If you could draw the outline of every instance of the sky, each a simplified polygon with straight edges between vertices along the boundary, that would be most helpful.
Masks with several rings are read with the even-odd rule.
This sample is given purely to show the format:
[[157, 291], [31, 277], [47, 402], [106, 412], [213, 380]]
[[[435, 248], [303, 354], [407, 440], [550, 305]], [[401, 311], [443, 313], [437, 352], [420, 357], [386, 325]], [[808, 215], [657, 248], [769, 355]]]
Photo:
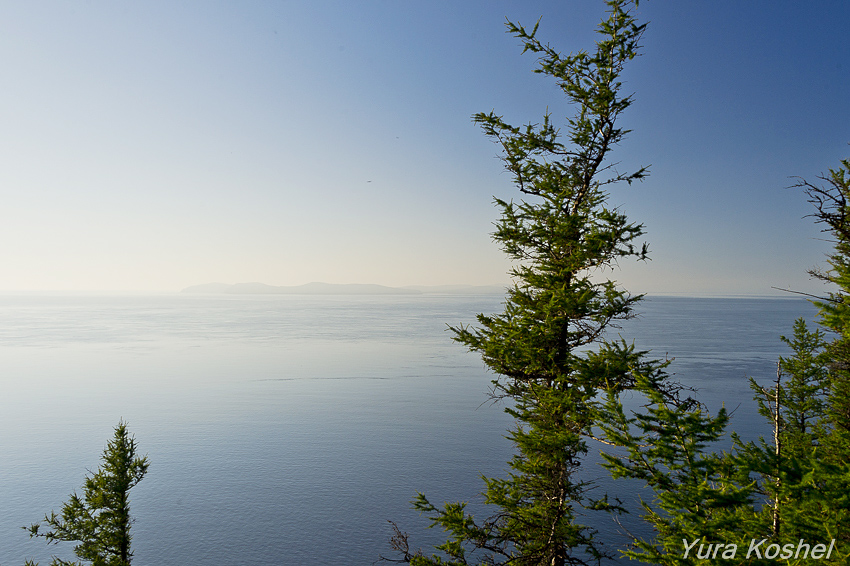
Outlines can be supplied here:
[[[573, 112], [552, 80], [532, 72], [537, 60], [505, 31], [505, 18], [528, 26], [541, 19], [539, 37], [563, 53], [592, 48], [604, 5], [598, 1], [280, 1], [0, 2], [0, 253], [0, 291], [172, 291], [208, 282], [296, 285], [314, 281], [392, 285], [506, 284], [510, 263], [489, 236], [499, 215], [492, 198], [521, 199], [498, 158], [500, 149], [470, 121], [473, 113], [493, 110], [515, 124], [539, 122], [547, 109], [561, 126]], [[651, 174], [643, 183], [613, 187], [609, 202], [645, 225], [652, 261], [622, 264], [610, 275], [633, 293], [702, 295], [777, 294], [772, 286], [822, 294], [823, 285], [809, 280], [805, 270], [823, 264], [829, 249], [800, 190], [790, 188], [796, 175], [812, 180], [850, 155], [850, 44], [847, 40], [850, 2], [724, 1], [709, 2], [641, 1], [636, 15], [648, 24], [641, 55], [624, 72], [625, 87], [636, 99], [621, 123], [633, 131], [611, 155], [624, 169], [649, 164]]]

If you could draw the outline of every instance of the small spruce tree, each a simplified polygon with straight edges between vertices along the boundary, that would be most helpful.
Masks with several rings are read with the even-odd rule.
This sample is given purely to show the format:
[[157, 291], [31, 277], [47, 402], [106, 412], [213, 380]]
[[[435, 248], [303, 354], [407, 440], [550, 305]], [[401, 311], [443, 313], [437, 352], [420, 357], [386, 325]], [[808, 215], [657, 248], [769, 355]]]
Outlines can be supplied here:
[[775, 383], [770, 387], [761, 385], [751, 378], [750, 383], [761, 413], [772, 425], [772, 443], [760, 438], [758, 443], [744, 444], [738, 441], [738, 450], [746, 459], [748, 468], [759, 473], [758, 492], [770, 501], [762, 510], [760, 525], [755, 525], [756, 534], [776, 540], [796, 541], [800, 538], [823, 538], [823, 519], [816, 503], [816, 487], [809, 482], [811, 470], [819, 456], [818, 451], [826, 409], [829, 376], [826, 368], [827, 360], [823, 333], [817, 330], [811, 332], [802, 318], [795, 321], [793, 338], [780, 337], [794, 351], [791, 357], [780, 357]]
[[[128, 433], [126, 424], [122, 420], [115, 428], [114, 436], [103, 452], [101, 468], [85, 480], [82, 498], [74, 492], [59, 514], [52, 512], [41, 522], [23, 528], [29, 532], [31, 537], [44, 538], [49, 545], [64, 542], [77, 542], [74, 551], [77, 557], [96, 566], [130, 566], [132, 557], [130, 528], [132, 523], [130, 512], [129, 491], [142, 480], [149, 467], [147, 457], [138, 457], [135, 439]], [[51, 566], [81, 566], [83, 562], [71, 562], [54, 556]], [[38, 566], [28, 560], [27, 566]], [[41, 531], [42, 527], [47, 527], [46, 532]]]
[[[711, 445], [723, 438], [729, 421], [729, 414], [722, 408], [714, 417], [700, 404], [689, 398], [683, 400], [663, 395], [652, 382], [660, 379], [635, 370], [636, 390], [644, 399], [643, 408], [627, 416], [618, 392], [612, 389], [606, 393], [606, 399], [600, 408], [600, 428], [606, 441], [623, 449], [617, 454], [603, 454], [605, 465], [615, 479], [626, 478], [639, 480], [653, 490], [654, 498], [640, 501], [643, 510], [642, 519], [651, 525], [655, 534], [651, 539], [633, 537], [631, 549], [622, 551], [623, 555], [642, 563], [668, 566], [737, 563], [726, 560], [744, 553], [751, 538], [742, 527], [740, 509], [753, 509], [754, 485], [749, 478], [749, 472], [733, 454], [710, 452]], [[719, 549], [716, 543], [724, 543]]]

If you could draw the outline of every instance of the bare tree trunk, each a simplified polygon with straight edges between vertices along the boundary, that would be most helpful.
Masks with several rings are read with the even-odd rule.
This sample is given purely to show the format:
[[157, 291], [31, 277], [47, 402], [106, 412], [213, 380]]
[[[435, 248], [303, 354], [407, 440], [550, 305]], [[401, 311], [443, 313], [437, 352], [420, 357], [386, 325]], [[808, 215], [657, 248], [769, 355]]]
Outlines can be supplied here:
[[780, 526], [780, 512], [779, 491], [781, 486], [780, 471], [780, 458], [781, 452], [780, 429], [781, 425], [780, 418], [780, 393], [781, 367], [779, 362], [777, 362], [777, 374], [775, 383], [774, 398], [774, 420], [773, 427], [775, 451], [775, 489], [773, 509], [773, 533], [774, 537], [779, 536]]

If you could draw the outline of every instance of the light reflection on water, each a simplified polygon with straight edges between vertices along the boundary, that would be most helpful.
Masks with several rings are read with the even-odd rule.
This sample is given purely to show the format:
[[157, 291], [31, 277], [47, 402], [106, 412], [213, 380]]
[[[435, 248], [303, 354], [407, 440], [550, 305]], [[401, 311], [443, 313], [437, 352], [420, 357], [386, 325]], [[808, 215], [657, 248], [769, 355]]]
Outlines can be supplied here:
[[[133, 491], [135, 564], [164, 566], [190, 564], [370, 564], [387, 551], [388, 519], [396, 520], [422, 546], [442, 541], [440, 533], [424, 531], [425, 521], [408, 508], [416, 490], [435, 500], [476, 500], [481, 474], [501, 475], [512, 449], [503, 436], [510, 423], [499, 407], [484, 403], [490, 378], [477, 356], [452, 343], [445, 323], [471, 323], [476, 313], [500, 311], [500, 297], [415, 296], [345, 297], [163, 295], [150, 297], [0, 297], [0, 381], [4, 390], [0, 407], [0, 564], [21, 563], [26, 556], [46, 561], [50, 551], [19, 529], [59, 506], [98, 463], [100, 452], [119, 418], [126, 419], [152, 464], [148, 477]], [[655, 299], [647, 301], [642, 318], [627, 322], [620, 334], [640, 347], [677, 358], [671, 369], [681, 381], [701, 387], [701, 399], [716, 409], [722, 402], [742, 404], [735, 418], [753, 436], [765, 428], [748, 416], [750, 395], [744, 375], [770, 380], [777, 355], [786, 352], [777, 335], [790, 332], [794, 318], [815, 312], [804, 300]]]

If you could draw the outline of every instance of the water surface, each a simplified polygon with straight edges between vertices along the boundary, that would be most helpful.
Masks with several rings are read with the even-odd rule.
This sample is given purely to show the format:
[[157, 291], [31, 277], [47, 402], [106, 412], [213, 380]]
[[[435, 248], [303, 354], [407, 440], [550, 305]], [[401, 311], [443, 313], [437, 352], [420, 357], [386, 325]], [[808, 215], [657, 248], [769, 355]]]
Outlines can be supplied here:
[[[466, 500], [480, 513], [480, 474], [501, 475], [512, 449], [503, 436], [511, 423], [500, 407], [485, 402], [490, 376], [478, 357], [451, 341], [445, 323], [472, 323], [477, 312], [499, 312], [501, 297], [432, 295], [359, 297], [161, 295], [92, 297], [0, 297], [0, 508], [0, 564], [20, 564], [28, 556], [47, 563], [51, 551], [70, 559], [70, 550], [29, 540], [21, 528], [61, 505], [95, 466], [117, 420], [124, 418], [151, 462], [150, 474], [132, 491], [135, 559], [137, 566], [370, 564], [388, 550], [389, 519], [395, 520], [423, 546], [443, 541], [440, 533], [425, 530], [426, 521], [408, 508], [415, 491], [425, 492], [433, 501]], [[735, 424], [751, 438], [768, 429], [753, 412], [745, 375], [771, 380], [777, 356], [788, 352], [777, 336], [789, 333], [796, 316], [812, 317], [815, 309], [802, 300], [653, 298], [644, 304], [644, 315], [621, 328], [623, 338], [675, 360], [671, 369], [683, 383], [700, 387], [700, 398], [712, 407], [738, 407]], [[616, 527], [606, 519], [599, 528], [616, 541]]]

